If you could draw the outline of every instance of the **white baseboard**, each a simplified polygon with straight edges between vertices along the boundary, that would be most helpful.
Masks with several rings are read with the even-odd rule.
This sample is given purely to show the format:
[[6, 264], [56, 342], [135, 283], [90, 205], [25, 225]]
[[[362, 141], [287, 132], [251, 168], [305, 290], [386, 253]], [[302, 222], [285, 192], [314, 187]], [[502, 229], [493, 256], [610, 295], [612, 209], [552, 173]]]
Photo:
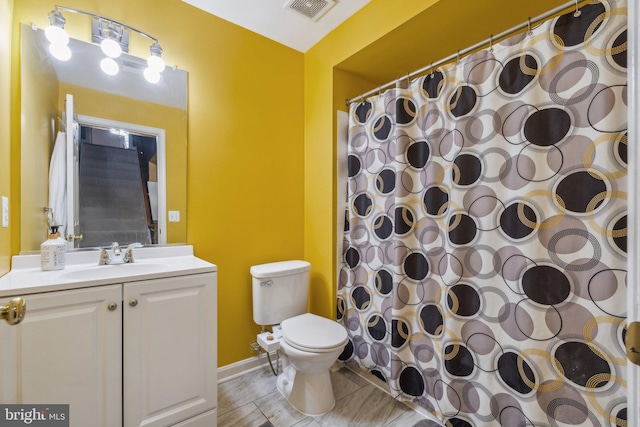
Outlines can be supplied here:
[[261, 368], [265, 365], [268, 365], [268, 361], [265, 352], [259, 356], [249, 358], [227, 365], [218, 368], [218, 384], [222, 383], [256, 370]]

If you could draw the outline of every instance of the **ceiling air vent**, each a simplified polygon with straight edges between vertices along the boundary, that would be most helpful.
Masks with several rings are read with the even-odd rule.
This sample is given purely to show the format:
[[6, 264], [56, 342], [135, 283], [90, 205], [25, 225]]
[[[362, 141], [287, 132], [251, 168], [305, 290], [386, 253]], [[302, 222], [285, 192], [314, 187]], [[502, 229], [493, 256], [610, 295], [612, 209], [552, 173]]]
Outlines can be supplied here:
[[289, 0], [285, 7], [313, 21], [317, 21], [323, 14], [335, 4], [335, 0]]

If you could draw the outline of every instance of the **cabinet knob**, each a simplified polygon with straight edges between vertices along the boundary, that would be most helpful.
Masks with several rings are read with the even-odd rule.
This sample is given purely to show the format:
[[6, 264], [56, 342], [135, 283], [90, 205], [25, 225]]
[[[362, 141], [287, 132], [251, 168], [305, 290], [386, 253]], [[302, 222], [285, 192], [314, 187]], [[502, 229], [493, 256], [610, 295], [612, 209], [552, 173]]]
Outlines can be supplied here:
[[129, 303], [130, 306], [133, 307], [137, 306], [138, 302], [138, 300], [134, 298], [135, 299], [130, 300]]
[[20, 323], [24, 318], [26, 313], [26, 304], [25, 300], [21, 297], [17, 297], [10, 300], [6, 306], [0, 306], [0, 319], [4, 319], [11, 325], [16, 325]]
[[108, 308], [111, 312], [112, 311], [116, 310], [117, 306], [117, 303], [113, 302], [112, 302], [108, 304]]

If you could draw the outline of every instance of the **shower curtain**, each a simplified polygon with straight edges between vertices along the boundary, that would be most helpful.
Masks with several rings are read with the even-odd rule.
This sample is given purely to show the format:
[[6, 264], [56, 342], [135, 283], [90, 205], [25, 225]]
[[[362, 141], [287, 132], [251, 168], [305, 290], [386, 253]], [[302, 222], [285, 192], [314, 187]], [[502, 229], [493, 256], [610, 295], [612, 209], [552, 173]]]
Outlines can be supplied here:
[[626, 66], [626, 1], [607, 0], [594, 2], [492, 46], [376, 96], [351, 105], [348, 144], [348, 195], [338, 296], [338, 317], [348, 330], [350, 340], [339, 359], [385, 380], [393, 396], [419, 404], [450, 426], [626, 426], [625, 356], [627, 179]]

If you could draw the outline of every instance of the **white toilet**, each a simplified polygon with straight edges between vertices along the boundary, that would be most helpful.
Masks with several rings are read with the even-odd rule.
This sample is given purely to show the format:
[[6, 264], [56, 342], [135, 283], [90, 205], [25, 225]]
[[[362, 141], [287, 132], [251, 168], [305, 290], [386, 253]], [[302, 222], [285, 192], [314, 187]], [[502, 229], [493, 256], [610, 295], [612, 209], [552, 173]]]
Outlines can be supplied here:
[[285, 261], [253, 266], [250, 270], [252, 277], [253, 315], [254, 322], [262, 326], [281, 325], [281, 334], [274, 334], [274, 339], [279, 339], [279, 349], [289, 362], [283, 364], [282, 372], [277, 379], [277, 388], [294, 408], [303, 414], [314, 416], [326, 413], [334, 407], [335, 403], [329, 370], [343, 350], [348, 340], [345, 328], [335, 321], [312, 314], [307, 312], [310, 263], [303, 261]]

